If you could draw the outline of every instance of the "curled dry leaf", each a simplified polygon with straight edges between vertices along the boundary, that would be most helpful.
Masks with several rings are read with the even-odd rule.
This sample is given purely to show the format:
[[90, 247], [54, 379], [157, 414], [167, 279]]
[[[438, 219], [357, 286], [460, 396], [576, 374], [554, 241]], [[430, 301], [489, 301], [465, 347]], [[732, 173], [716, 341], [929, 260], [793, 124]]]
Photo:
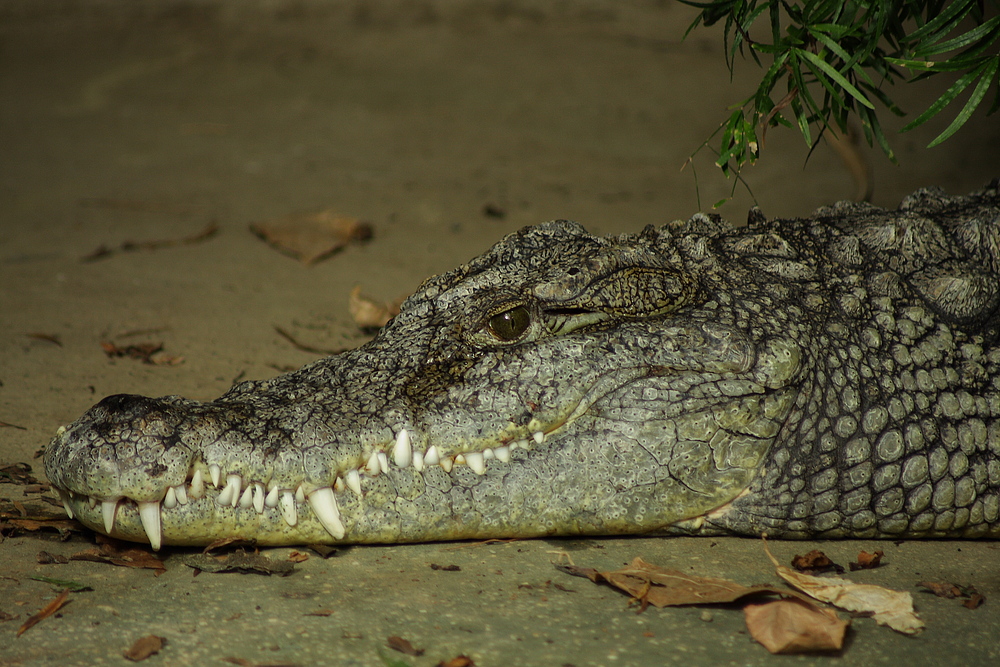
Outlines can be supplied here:
[[856, 562], [849, 563], [849, 567], [851, 571], [876, 568], [880, 566], [884, 553], [882, 550], [877, 550], [873, 553], [868, 553], [864, 551], [859, 552]]
[[821, 551], [817, 550], [813, 550], [804, 555], [797, 555], [792, 558], [791, 565], [796, 571], [803, 572], [817, 573], [835, 571], [839, 573], [844, 571], [843, 567], [834, 562]]
[[858, 584], [845, 579], [834, 577], [818, 577], [797, 572], [787, 567], [780, 565], [770, 552], [765, 541], [765, 551], [775, 566], [777, 575], [799, 590], [816, 599], [849, 611], [871, 613], [878, 624], [887, 625], [894, 630], [906, 634], [915, 634], [921, 631], [926, 625], [914, 612], [912, 598], [908, 592], [896, 591], [875, 585], [867, 584]]
[[447, 661], [440, 661], [436, 667], [475, 667], [475, 664], [472, 659], [464, 655], [460, 655]]
[[157, 577], [166, 571], [165, 564], [149, 550], [133, 545], [123, 546], [127, 543], [103, 536], [98, 536], [99, 547], [86, 550], [70, 556], [70, 560], [101, 562], [124, 567], [151, 569], [155, 570]]
[[159, 652], [166, 643], [166, 638], [153, 635], [148, 635], [139, 639], [127, 650], [122, 654], [126, 659], [137, 662], [144, 660]]
[[260, 223], [250, 225], [250, 231], [279, 251], [296, 258], [308, 265], [313, 264], [327, 257], [351, 242], [363, 242], [372, 238], [372, 229], [369, 224], [356, 218], [339, 215], [330, 209], [317, 212], [292, 214]]
[[16, 636], [20, 637], [26, 631], [41, 621], [55, 613], [71, 600], [68, 601], [69, 589], [65, 589], [54, 599], [47, 605], [38, 612], [27, 619], [17, 631]]
[[729, 580], [699, 576], [650, 564], [636, 557], [629, 566], [615, 571], [600, 572], [591, 568], [557, 565], [558, 569], [573, 575], [586, 577], [597, 583], [606, 582], [628, 593], [641, 603], [643, 610], [649, 604], [662, 608], [668, 606], [729, 603], [750, 595], [788, 592], [769, 586], [758, 586], [746, 587]]
[[744, 608], [746, 625], [754, 640], [761, 644], [771, 653], [783, 654], [839, 651], [842, 647], [846, 630], [850, 623], [839, 618], [835, 612], [797, 598], [789, 598], [762, 603], [749, 603]]
[[212, 573], [218, 573], [233, 572], [288, 575], [294, 570], [294, 563], [272, 559], [259, 553], [247, 553], [241, 550], [236, 551], [219, 557], [203, 554], [191, 555], [181, 560], [184, 564], [197, 570]]
[[420, 656], [424, 654], [424, 649], [415, 648], [410, 641], [398, 636], [389, 636], [386, 642], [387, 647], [410, 656]]
[[379, 302], [372, 298], [362, 294], [360, 286], [355, 286], [349, 294], [349, 311], [357, 326], [364, 329], [374, 329], [381, 328], [391, 319], [398, 314], [401, 301], [387, 302]]

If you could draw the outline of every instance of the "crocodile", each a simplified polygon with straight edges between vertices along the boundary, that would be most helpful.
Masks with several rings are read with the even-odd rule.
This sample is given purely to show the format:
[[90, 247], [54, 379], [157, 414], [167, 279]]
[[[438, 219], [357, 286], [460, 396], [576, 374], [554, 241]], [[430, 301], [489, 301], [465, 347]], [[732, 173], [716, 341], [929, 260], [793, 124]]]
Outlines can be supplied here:
[[229, 536], [263, 544], [376, 543], [569, 535], [768, 535], [779, 538], [1000, 538], [1000, 179], [965, 197], [925, 188], [905, 198], [896, 211], [848, 201], [818, 209], [809, 218], [769, 220], [755, 207], [741, 228], [706, 213], [625, 236], [595, 237], [571, 221], [552, 221], [513, 233], [467, 264], [425, 281], [371, 342], [271, 379], [240, 382], [215, 401], [113, 394], [57, 434], [44, 453], [45, 471], [69, 514], [98, 532], [152, 544], [202, 545]]

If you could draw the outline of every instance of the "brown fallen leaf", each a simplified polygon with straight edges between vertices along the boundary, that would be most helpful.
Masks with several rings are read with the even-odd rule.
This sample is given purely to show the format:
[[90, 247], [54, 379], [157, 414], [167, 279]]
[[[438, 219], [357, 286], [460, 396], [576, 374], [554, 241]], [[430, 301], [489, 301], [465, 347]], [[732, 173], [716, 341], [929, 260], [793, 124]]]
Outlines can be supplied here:
[[199, 571], [211, 573], [222, 573], [231, 572], [289, 575], [294, 569], [294, 563], [272, 559], [259, 553], [247, 553], [240, 550], [221, 556], [214, 556], [202, 554], [192, 555], [181, 560], [184, 564]]
[[334, 614], [336, 611], [329, 609], [319, 609], [305, 614], [303, 615], [309, 616], [328, 617]]
[[40, 551], [36, 556], [36, 561], [40, 564], [64, 564], [68, 563], [68, 558], [60, 554], [55, 554], [45, 551]]
[[424, 654], [425, 650], [416, 648], [407, 640], [398, 636], [389, 636], [386, 641], [386, 646], [391, 649], [412, 656], [419, 656]]
[[161, 354], [164, 348], [163, 343], [143, 343], [121, 347], [111, 341], [102, 341], [101, 346], [108, 358], [116, 358], [125, 357], [139, 360], [146, 364], [164, 366], [173, 366], [183, 363], [184, 357]]
[[975, 592], [968, 597], [970, 598], [966, 600], [961, 604], [965, 607], [969, 609], [975, 609], [985, 603], [986, 599], [982, 594]]
[[402, 301], [380, 302], [362, 293], [361, 288], [358, 284], [350, 291], [348, 305], [349, 311], [357, 326], [363, 329], [377, 329], [383, 327], [391, 319], [399, 314], [399, 309]]
[[791, 565], [796, 571], [816, 574], [826, 572], [835, 571], [839, 573], [843, 572], [844, 568], [834, 562], [821, 551], [817, 550], [813, 550], [804, 555], [797, 555], [792, 558]]
[[22, 462], [17, 462], [13, 463], [6, 463], [0, 464], [0, 482], [22, 485], [36, 484], [40, 484], [39, 480], [31, 475], [32, 469], [29, 464]]
[[849, 567], [851, 571], [876, 568], [880, 566], [884, 553], [882, 550], [878, 550], [870, 554], [864, 551], [859, 552], [856, 562], [849, 563]]
[[7, 612], [0, 611], [0, 622], [7, 622], [16, 619], [18, 616], [13, 615]]
[[103, 245], [81, 258], [84, 263], [106, 258], [117, 253], [139, 251], [150, 251], [166, 247], [197, 244], [210, 239], [218, 233], [218, 224], [211, 222], [199, 232], [189, 236], [175, 239], [167, 239], [139, 242], [125, 241], [116, 248], [109, 248]]
[[305, 545], [311, 550], [315, 552], [325, 559], [337, 553], [338, 548], [327, 545], [318, 545]]
[[240, 537], [224, 537], [216, 540], [207, 545], [202, 551], [203, 554], [207, 554], [213, 551], [227, 547], [249, 547], [253, 548], [255, 544], [252, 540], [248, 540]]
[[157, 577], [166, 571], [165, 564], [150, 551], [131, 543], [127, 543], [105, 536], [97, 535], [99, 546], [70, 556], [70, 560], [76, 560], [106, 563], [117, 566], [144, 569], [153, 569]]
[[441, 565], [436, 563], [432, 563], [428, 566], [433, 570], [437, 571], [441, 571], [456, 572], [461, 571], [461, 567], [457, 565], [452, 564], [448, 565]]
[[60, 347], [63, 346], [59, 336], [55, 334], [49, 334], [38, 332], [25, 334], [26, 337], [55, 344]]
[[797, 572], [787, 567], [780, 565], [771, 553], [765, 540], [764, 545], [765, 551], [775, 566], [777, 575], [796, 588], [816, 599], [849, 611], [871, 613], [878, 624], [885, 625], [904, 634], [915, 634], [921, 631], [925, 626], [924, 622], [917, 616], [913, 609], [912, 597], [908, 592], [896, 591], [875, 585], [867, 584], [858, 584], [845, 579], [834, 577], [819, 577]]
[[68, 600], [69, 589], [64, 589], [60, 594], [41, 610], [27, 619], [23, 625], [17, 631], [16, 636], [19, 637], [26, 631], [41, 621], [55, 613], [72, 600]]
[[122, 654], [128, 660], [136, 662], [144, 660], [159, 652], [166, 643], [166, 638], [153, 635], [147, 635], [135, 641], [131, 647]]
[[749, 603], [744, 608], [745, 621], [751, 636], [773, 654], [785, 654], [840, 651], [849, 621], [841, 620], [835, 612], [796, 598], [788, 598], [764, 603]]
[[298, 551], [292, 551], [289, 555], [288, 560], [294, 563], [298, 563], [303, 562], [309, 559], [309, 555]]
[[589, 568], [557, 564], [556, 568], [573, 575], [586, 577], [597, 583], [604, 581], [628, 593], [641, 604], [641, 612], [649, 603], [660, 608], [668, 606], [729, 603], [750, 595], [789, 592], [769, 586], [758, 586], [746, 587], [728, 580], [698, 576], [671, 569], [661, 568], [636, 557], [629, 566], [615, 571], [602, 572]]
[[927, 589], [939, 597], [943, 597], [948, 599], [965, 598], [962, 605], [970, 609], [975, 609], [985, 603], [986, 599], [973, 585], [961, 586], [953, 583], [939, 582], [919, 582], [917, 585]]
[[306, 265], [311, 265], [327, 257], [352, 242], [358, 243], [368, 241], [373, 234], [371, 225], [356, 218], [338, 215], [331, 209], [317, 212], [292, 214], [249, 226], [251, 231], [278, 251], [298, 259]]
[[440, 661], [436, 667], [475, 667], [475, 664], [472, 659], [464, 655], [460, 655], [447, 661]]

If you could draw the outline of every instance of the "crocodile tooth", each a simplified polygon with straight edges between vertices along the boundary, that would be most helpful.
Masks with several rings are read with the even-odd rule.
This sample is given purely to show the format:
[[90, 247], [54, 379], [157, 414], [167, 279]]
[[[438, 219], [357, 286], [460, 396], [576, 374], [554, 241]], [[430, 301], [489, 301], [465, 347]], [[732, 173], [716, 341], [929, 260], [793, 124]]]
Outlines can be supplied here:
[[360, 475], [357, 469], [353, 469], [348, 471], [344, 477], [347, 487], [351, 489], [357, 495], [361, 497], [362, 493]]
[[227, 475], [226, 487], [219, 493], [216, 502], [221, 506], [229, 505], [235, 508], [239, 500], [242, 483], [242, 479], [240, 475], [236, 474]]
[[438, 449], [433, 445], [427, 449], [423, 456], [423, 460], [424, 464], [430, 466], [439, 464], [440, 460]]
[[529, 449], [529, 441], [526, 439], [522, 439], [511, 443], [510, 447], [511, 449], [520, 448], [525, 449]]
[[205, 491], [204, 486], [204, 482], [202, 473], [200, 469], [196, 469], [192, 477], [190, 485], [190, 496], [197, 499], [203, 496]]
[[450, 473], [456, 460], [450, 457], [446, 457], [439, 460], [439, 465], [445, 472]]
[[253, 498], [253, 485], [249, 485], [243, 492], [239, 499], [238, 504], [241, 509], [248, 509], [252, 506]]
[[412, 450], [410, 437], [406, 429], [401, 429], [396, 438], [393, 450], [393, 459], [396, 465], [403, 468], [408, 467], [412, 461]]
[[345, 534], [345, 529], [341, 521], [335, 495], [331, 487], [322, 487], [309, 494], [308, 501], [317, 518], [328, 532], [336, 539], [342, 539]]
[[168, 487], [164, 498], [162, 502], [165, 509], [171, 509], [177, 506], [177, 500], [176, 493], [173, 487]]
[[219, 465], [215, 464], [211, 464], [209, 467], [210, 476], [212, 483], [214, 487], [218, 488], [220, 483], [221, 477], [221, 469]]
[[460, 465], [466, 465], [466, 459], [464, 453], [459, 453], [454, 458], [454, 463]]
[[494, 453], [493, 449], [489, 448], [487, 448], [482, 451], [482, 453], [484, 460], [488, 460], [494, 458]]
[[175, 493], [177, 500], [178, 504], [185, 505], [188, 503], [188, 498], [184, 483], [183, 483], [175, 487], [172, 487]]
[[66, 426], [60, 425], [62, 426], [59, 426], [56, 433], [56, 437], [58, 437], [64, 434], [67, 430]]
[[265, 498], [264, 503], [267, 507], [272, 508], [276, 507], [279, 503], [279, 499], [281, 491], [278, 486], [273, 486], [268, 492]]
[[119, 505], [120, 498], [117, 499], [102, 501], [102, 512], [106, 533], [110, 534], [113, 530], [117, 509]]
[[159, 502], [148, 502], [138, 501], [138, 510], [141, 523], [148, 538], [151, 546], [154, 551], [160, 550], [161, 542], [161, 536], [160, 506]]
[[504, 463], [509, 463], [510, 459], [510, 448], [506, 446], [501, 446], [493, 449], [493, 453], [496, 459]]
[[381, 471], [378, 454], [378, 452], [373, 452], [369, 458], [366, 465], [368, 472], [371, 476], [377, 476]]
[[424, 463], [423, 454], [419, 451], [413, 451], [413, 459], [412, 464], [415, 470], [419, 472], [423, 471], [424, 467]]
[[335, 492], [339, 493], [343, 492], [345, 488], [345, 484], [343, 478], [339, 475], [335, 480], [333, 484], [333, 488]]
[[470, 452], [465, 454], [465, 459], [467, 464], [477, 475], [485, 475], [485, 465], [483, 453]]
[[378, 461], [379, 463], [380, 469], [384, 471], [388, 471], [389, 469], [387, 456], [385, 452], [377, 452]]
[[533, 434], [534, 441], [539, 445], [543, 444], [544, 438], [544, 434], [542, 431], [538, 431]]
[[70, 502], [70, 498], [67, 492], [57, 488], [58, 495], [59, 495], [65, 510], [69, 518], [72, 519], [74, 518], [74, 513], [71, 506]]
[[93, 509], [96, 505], [98, 501], [96, 497], [92, 496], [88, 496], [88, 505], [90, 509]]
[[280, 506], [282, 515], [284, 519], [289, 526], [295, 526], [297, 522], [297, 515], [295, 505], [295, 500], [293, 492], [289, 490], [281, 491], [280, 500]]
[[259, 483], [255, 483], [252, 485], [253, 493], [252, 503], [256, 513], [261, 513], [264, 511], [265, 499], [265, 493], [264, 486]]
[[306, 502], [306, 497], [301, 483], [295, 490], [295, 501], [300, 504]]

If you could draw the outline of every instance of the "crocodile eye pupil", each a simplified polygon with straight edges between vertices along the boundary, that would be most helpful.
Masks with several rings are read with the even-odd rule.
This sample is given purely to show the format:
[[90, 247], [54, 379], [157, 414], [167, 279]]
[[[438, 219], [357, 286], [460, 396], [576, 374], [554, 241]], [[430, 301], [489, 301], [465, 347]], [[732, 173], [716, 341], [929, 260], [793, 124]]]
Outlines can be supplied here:
[[493, 336], [502, 341], [513, 341], [520, 337], [527, 329], [530, 323], [530, 315], [526, 307], [521, 305], [493, 316], [488, 323], [488, 329]]

